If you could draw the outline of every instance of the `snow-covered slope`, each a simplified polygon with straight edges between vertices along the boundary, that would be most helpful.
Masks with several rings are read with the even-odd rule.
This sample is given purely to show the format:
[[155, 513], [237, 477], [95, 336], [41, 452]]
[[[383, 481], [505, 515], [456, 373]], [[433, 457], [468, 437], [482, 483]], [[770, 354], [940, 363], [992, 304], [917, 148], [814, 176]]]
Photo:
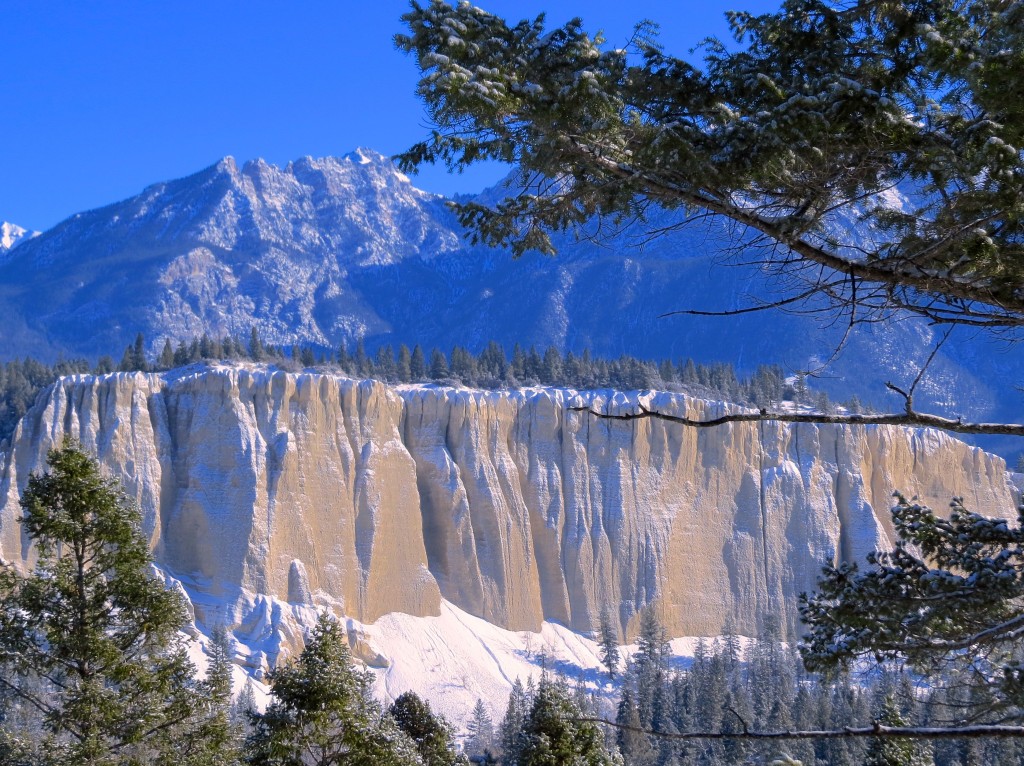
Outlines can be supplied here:
[[[532, 678], [535, 682], [544, 671], [560, 673], [569, 679], [582, 681], [592, 692], [610, 694], [611, 690], [599, 659], [599, 648], [592, 638], [553, 622], [544, 622], [537, 631], [510, 631], [474, 616], [443, 600], [438, 615], [418, 616], [393, 611], [368, 624], [341, 615], [355, 658], [375, 674], [374, 694], [387, 704], [409, 689], [422, 696], [461, 730], [477, 698], [483, 700], [495, 721], [500, 720], [509, 691], [517, 677], [525, 684]], [[264, 648], [257, 638], [233, 635], [234, 687], [238, 691], [248, 677], [255, 678], [259, 698], [265, 699]], [[275, 603], [275, 608], [288, 615], [292, 625], [312, 627], [319, 613], [314, 607], [284, 603]], [[204, 669], [211, 628], [199, 622], [199, 630], [189, 635], [194, 663]], [[692, 657], [694, 640], [677, 638], [671, 644], [679, 662]], [[631, 647], [624, 647], [623, 655], [628, 656]]]
[[[555, 622], [545, 621], [538, 631], [509, 631], [470, 614], [442, 599], [439, 615], [420, 617], [394, 611], [367, 625], [351, 618], [342, 618], [357, 660], [374, 673], [374, 695], [386, 704], [410, 689], [426, 699], [462, 733], [476, 700], [482, 700], [496, 723], [502, 717], [508, 694], [515, 680], [536, 682], [544, 672], [558, 674], [574, 683], [582, 683], [589, 692], [609, 706], [605, 712], [609, 713], [617, 684], [609, 680], [599, 658], [599, 647], [590, 635], [571, 630]], [[235, 638], [233, 642], [233, 685], [237, 694], [248, 679], [252, 679], [258, 704], [263, 705], [269, 696], [261, 666], [262, 655], [259, 642]], [[212, 627], [199, 623], [199, 630], [189, 632], [191, 659], [202, 672], [206, 669]], [[684, 637], [670, 640], [672, 666], [684, 667], [692, 660], [699, 639]], [[313, 626], [318, 611], [310, 607], [281, 603], [276, 607], [291, 614], [296, 624]], [[620, 647], [620, 657], [623, 662], [637, 647], [632, 644]]]

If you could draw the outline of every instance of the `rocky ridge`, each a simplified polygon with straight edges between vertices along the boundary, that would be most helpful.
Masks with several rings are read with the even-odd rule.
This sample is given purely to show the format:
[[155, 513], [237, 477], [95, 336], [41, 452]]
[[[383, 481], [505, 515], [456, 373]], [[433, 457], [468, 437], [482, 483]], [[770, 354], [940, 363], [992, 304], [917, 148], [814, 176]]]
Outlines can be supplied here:
[[938, 432], [885, 427], [737, 424], [711, 429], [687, 429], [657, 421], [611, 422], [565, 409], [582, 401], [613, 411], [634, 406], [639, 397], [653, 408], [698, 417], [713, 416], [729, 405], [672, 394], [596, 392], [542, 389], [491, 392], [435, 387], [398, 387], [317, 373], [292, 374], [259, 367], [194, 367], [165, 374], [124, 373], [63, 378], [35, 403], [0, 456], [0, 555], [27, 565], [31, 557], [17, 525], [18, 496], [31, 471], [42, 468], [47, 450], [69, 433], [95, 452], [139, 506], [158, 565], [187, 588], [199, 625], [227, 624], [242, 642], [270, 647], [256, 665], [295, 645], [298, 627], [314, 605], [327, 606], [365, 624], [394, 612], [438, 616], [442, 600], [505, 629], [538, 630], [545, 619], [588, 633], [609, 607], [624, 637], [635, 633], [638, 610], [653, 604], [673, 636], [755, 634], [769, 615], [782, 614], [792, 633], [796, 594], [812, 588], [822, 562], [857, 558], [891, 540], [887, 511], [894, 488], [941, 508], [956, 494], [979, 512], [1005, 514], [1015, 507], [1003, 460]]
[[[174, 346], [202, 335], [248, 337], [253, 326], [274, 345], [301, 344], [332, 351], [363, 338], [371, 355], [382, 344], [479, 350], [494, 339], [510, 353], [515, 343], [613, 358], [625, 353], [641, 358], [729, 362], [749, 374], [760, 364], [781, 364], [788, 373], [818, 369], [842, 344], [847, 322], [775, 311], [724, 317], [665, 314], [683, 309], [727, 311], [775, 301], [791, 292], [756, 265], [757, 252], [735, 258], [754, 264], [726, 267], [722, 254], [742, 246], [742, 236], [720, 220], [679, 228], [673, 213], [652, 211], [648, 227], [665, 232], [654, 238], [639, 224], [593, 239], [558, 236], [558, 258], [528, 254], [514, 261], [507, 252], [470, 243], [443, 198], [421, 191], [384, 156], [364, 148], [340, 158], [302, 158], [280, 167], [258, 159], [242, 163], [228, 157], [188, 177], [153, 184], [132, 198], [74, 216], [0, 254], [0, 314], [6, 318], [0, 358], [119, 355], [142, 332], [154, 359], [168, 338]], [[972, 420], [1013, 420], [1020, 409], [1018, 395], [999, 386], [1024, 375], [1024, 356], [959, 330], [938, 351], [915, 391], [918, 407]], [[942, 334], [920, 321], [857, 325], [815, 386], [842, 401], [854, 394], [881, 409], [902, 404], [886, 398], [885, 381], [909, 387]], [[479, 199], [491, 203], [509, 192], [504, 187], [484, 192]], [[1020, 449], [1014, 442], [1004, 449], [1009, 456]]]

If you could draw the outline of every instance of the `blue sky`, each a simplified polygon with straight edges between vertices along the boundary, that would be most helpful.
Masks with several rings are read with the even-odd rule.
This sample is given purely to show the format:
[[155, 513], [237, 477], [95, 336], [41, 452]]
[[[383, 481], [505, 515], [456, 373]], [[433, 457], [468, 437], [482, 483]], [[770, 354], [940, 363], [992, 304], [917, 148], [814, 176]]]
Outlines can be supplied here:
[[[179, 0], [173, 3], [96, 0], [81, 2], [0, 0], [0, 22], [5, 32], [0, 54], [0, 219], [43, 230], [74, 213], [126, 198], [153, 182], [188, 175], [230, 154], [242, 161], [260, 156], [279, 165], [305, 155], [338, 155], [364, 145], [391, 155], [426, 134], [425, 114], [414, 92], [417, 72], [411, 60], [393, 48], [392, 39], [409, 4], [404, 0], [266, 2], [262, 0]], [[698, 3], [673, 0], [633, 3], [611, 0], [540, 2], [533, 0], [477, 0], [487, 10], [519, 19], [545, 11], [553, 23], [581, 15], [589, 29], [602, 29], [612, 43], [624, 43], [636, 22], [647, 17], [662, 24], [662, 40], [669, 50], [682, 54], [708, 35], [727, 35], [723, 12], [731, 7], [765, 12], [778, 4], [767, 0], [708, 0]], [[461, 176], [449, 177], [441, 169], [425, 170], [415, 181], [423, 188], [444, 193], [479, 190], [501, 175], [494, 167]]]

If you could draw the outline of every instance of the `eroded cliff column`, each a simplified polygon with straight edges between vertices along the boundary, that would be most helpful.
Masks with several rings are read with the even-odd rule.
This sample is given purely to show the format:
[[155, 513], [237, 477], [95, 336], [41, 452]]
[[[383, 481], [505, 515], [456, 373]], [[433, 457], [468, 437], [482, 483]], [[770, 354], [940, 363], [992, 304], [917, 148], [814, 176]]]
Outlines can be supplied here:
[[[69, 433], [92, 450], [139, 504], [157, 563], [189, 584], [200, 620], [249, 621], [255, 601], [268, 596], [277, 604], [325, 604], [367, 623], [392, 610], [418, 615], [438, 614], [441, 598], [503, 627], [534, 630], [547, 618], [589, 632], [608, 609], [626, 635], [634, 634], [639, 610], [652, 605], [672, 635], [719, 635], [726, 629], [752, 635], [769, 615], [779, 615], [792, 631], [796, 594], [812, 588], [823, 562], [858, 557], [890, 542], [889, 505], [897, 489], [942, 509], [955, 494], [983, 513], [1009, 515], [1015, 507], [1002, 460], [934, 431], [880, 427], [761, 423], [694, 429], [652, 419], [620, 422], [568, 410], [570, 403], [616, 412], [635, 407], [638, 395], [546, 389], [489, 392], [436, 387], [398, 387], [328, 375], [287, 373], [259, 368], [218, 366], [167, 373], [68, 377], [46, 392], [21, 422], [3, 459], [0, 483], [0, 554], [27, 565], [31, 557], [17, 528], [18, 496], [31, 471], [43, 468], [46, 451]], [[711, 417], [729, 406], [676, 394], [647, 394], [647, 406], [693, 417]]]

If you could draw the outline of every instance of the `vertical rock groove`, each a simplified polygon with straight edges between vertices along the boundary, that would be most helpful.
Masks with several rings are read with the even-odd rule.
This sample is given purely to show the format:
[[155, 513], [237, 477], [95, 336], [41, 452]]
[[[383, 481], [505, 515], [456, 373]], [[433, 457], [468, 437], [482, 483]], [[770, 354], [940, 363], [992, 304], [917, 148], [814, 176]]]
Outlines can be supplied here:
[[69, 432], [95, 451], [109, 474], [122, 480], [141, 508], [159, 565], [193, 584], [198, 618], [212, 603], [245, 625], [261, 625], [254, 612], [276, 598], [272, 629], [284, 631], [288, 612], [281, 604], [326, 604], [366, 622], [393, 611], [436, 616], [443, 597], [462, 609], [510, 629], [537, 629], [545, 618], [561, 621], [580, 631], [592, 631], [604, 608], [613, 607], [626, 635], [636, 630], [636, 612], [648, 602], [659, 610], [671, 635], [720, 635], [728, 623], [748, 634], [813, 585], [821, 564], [835, 557], [858, 558], [886, 540], [888, 505], [871, 506], [896, 488], [943, 509], [952, 495], [973, 497], [978, 511], [1009, 516], [1015, 505], [1002, 460], [940, 434], [885, 428], [792, 427], [781, 424], [742, 424], [692, 432], [658, 421], [613, 422], [565, 411], [570, 402], [609, 412], [633, 410], [640, 396], [651, 408], [700, 416], [732, 406], [667, 393], [574, 392], [556, 389], [487, 392], [429, 386], [388, 387], [382, 383], [244, 367], [214, 366], [159, 375], [119, 374], [65, 378], [40, 397], [16, 430], [0, 469], [0, 556], [30, 566], [17, 523], [19, 494], [31, 471], [43, 468], [47, 449]]

